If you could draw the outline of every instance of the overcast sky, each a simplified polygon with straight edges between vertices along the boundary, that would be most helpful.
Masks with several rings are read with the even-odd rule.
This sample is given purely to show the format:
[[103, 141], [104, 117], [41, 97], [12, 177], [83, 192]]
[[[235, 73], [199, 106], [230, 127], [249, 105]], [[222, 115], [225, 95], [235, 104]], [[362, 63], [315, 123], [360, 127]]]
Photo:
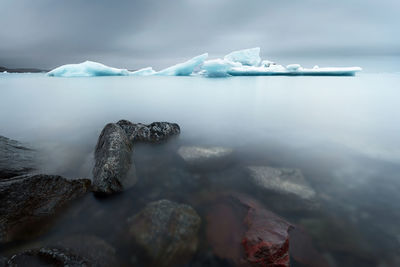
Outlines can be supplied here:
[[93, 60], [117, 67], [134, 69], [151, 65], [157, 69], [208, 51], [211, 56], [220, 56], [237, 49], [260, 46], [263, 58], [283, 56], [395, 55], [400, 53], [400, 0], [272, 0], [142, 0], [138, 1], [72, 0], [0, 0], [0, 66], [52, 68], [62, 64]]

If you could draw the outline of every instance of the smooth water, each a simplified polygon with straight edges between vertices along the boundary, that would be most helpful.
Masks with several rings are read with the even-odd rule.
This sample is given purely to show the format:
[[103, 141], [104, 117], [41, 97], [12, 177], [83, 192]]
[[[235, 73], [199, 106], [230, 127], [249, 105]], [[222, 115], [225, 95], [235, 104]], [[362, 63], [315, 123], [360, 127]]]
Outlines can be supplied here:
[[[303, 226], [311, 236], [315, 247], [332, 266], [394, 266], [400, 264], [400, 146], [399, 65], [394, 65], [388, 72], [375, 72], [376, 65], [355, 77], [236, 77], [217, 79], [194, 77], [107, 77], [85, 78], [51, 78], [41, 74], [0, 74], [0, 135], [28, 143], [41, 151], [41, 173], [62, 175], [69, 178], [90, 177], [93, 164], [93, 151], [100, 132], [106, 123], [125, 119], [136, 122], [170, 121], [181, 125], [181, 136], [161, 145], [136, 145], [134, 159], [140, 180], [138, 186], [123, 196], [100, 201], [88, 196], [84, 206], [93, 211], [80, 216], [71, 222], [64, 217], [45, 238], [52, 238], [82, 231], [99, 235], [117, 247], [122, 246], [113, 232], [119, 232], [119, 222], [138, 211], [149, 201], [166, 198], [192, 204], [201, 216], [206, 207], [195, 204], [194, 195], [227, 190], [242, 191], [257, 198], [267, 207], [294, 224]], [[316, 212], [284, 207], [285, 195], [270, 197], [261, 195], [251, 188], [244, 188], [240, 168], [249, 165], [267, 165], [277, 167], [300, 168], [307, 180], [317, 193], [317, 200], [321, 205]], [[175, 171], [182, 166], [174, 155], [177, 147], [183, 144], [231, 147], [235, 149], [236, 164], [221, 172], [198, 174]], [[104, 213], [116, 214], [111, 216], [99, 215], [93, 210], [100, 210]], [[131, 260], [124, 251], [121, 255], [125, 263]]]

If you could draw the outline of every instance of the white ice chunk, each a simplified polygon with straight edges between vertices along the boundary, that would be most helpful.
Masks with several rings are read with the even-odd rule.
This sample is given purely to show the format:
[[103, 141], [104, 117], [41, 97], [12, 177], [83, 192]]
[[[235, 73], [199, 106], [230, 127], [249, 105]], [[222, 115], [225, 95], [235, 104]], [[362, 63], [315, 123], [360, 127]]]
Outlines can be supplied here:
[[196, 67], [200, 67], [208, 57], [208, 53], [207, 53], [200, 55], [193, 58], [185, 62], [177, 64], [167, 68], [155, 73], [155, 75], [170, 76], [188, 76], [192, 74]]
[[261, 61], [260, 54], [260, 47], [255, 47], [257, 48], [253, 48], [236, 51], [232, 52], [224, 57], [225, 60], [234, 62], [238, 62], [244, 65], [253, 66], [259, 66]]
[[204, 62], [201, 69], [203, 70], [203, 74], [208, 77], [222, 77], [229, 76], [228, 71], [232, 69], [232, 67], [240, 67], [241, 65], [240, 63], [236, 63], [229, 61], [221, 59], [212, 59], [214, 60], [209, 60]]
[[124, 76], [129, 75], [129, 71], [125, 69], [119, 69], [107, 66], [103, 64], [95, 62], [90, 61], [86, 61], [78, 64], [71, 64], [63, 65], [54, 69], [47, 73], [48, 76], [65, 77], [81, 77], [102, 76]]
[[286, 69], [290, 71], [294, 71], [301, 70], [302, 68], [300, 64], [290, 64], [286, 66]]
[[152, 67], [145, 67], [147, 68], [143, 68], [136, 71], [130, 72], [130, 75], [133, 76], [147, 76], [152, 75], [156, 73], [157, 72], [153, 70]]
[[292, 75], [316, 76], [354, 76], [358, 72], [362, 70], [360, 67], [337, 67], [313, 68], [311, 69], [299, 67], [301, 68], [290, 67], [289, 69], [284, 67], [281, 65], [272, 65], [269, 67], [256, 67], [252, 66], [232, 67], [227, 73], [233, 76], [260, 76], [281, 75], [294, 76]]

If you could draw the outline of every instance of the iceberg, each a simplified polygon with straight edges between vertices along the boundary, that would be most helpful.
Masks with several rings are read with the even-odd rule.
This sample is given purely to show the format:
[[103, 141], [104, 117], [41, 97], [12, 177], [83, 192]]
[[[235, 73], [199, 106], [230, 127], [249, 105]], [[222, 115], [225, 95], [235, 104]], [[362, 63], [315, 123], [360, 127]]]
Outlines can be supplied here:
[[260, 47], [256, 47], [254, 48], [246, 49], [232, 52], [224, 57], [225, 60], [228, 61], [241, 63], [242, 65], [255, 66], [259, 66], [261, 62], [260, 53]]
[[196, 67], [200, 67], [208, 57], [208, 52], [203, 54], [195, 57], [185, 62], [177, 64], [167, 68], [155, 73], [154, 75], [167, 76], [187, 76], [191, 75], [194, 71]]
[[234, 63], [230, 61], [227, 61], [223, 59], [213, 59], [215, 60], [211, 60], [205, 61], [201, 68], [202, 70], [201, 74], [208, 77], [222, 77], [229, 76], [228, 71], [232, 69], [232, 67], [239, 67], [242, 65], [239, 63]]
[[311, 69], [307, 68], [303, 68], [300, 66], [291, 66], [298, 64], [293, 64], [286, 67], [286, 68], [281, 65], [272, 65], [269, 67], [258, 67], [250, 66], [234, 67], [229, 70], [227, 74], [234, 76], [279, 76], [277, 75], [286, 76], [354, 76], [358, 72], [362, 70], [360, 67], [335, 67], [315, 68], [315, 67]]
[[82, 77], [103, 76], [126, 76], [130, 74], [129, 70], [123, 69], [119, 69], [107, 66], [103, 64], [91, 61], [87, 61], [77, 64], [71, 64], [63, 65], [54, 69], [47, 73], [48, 76], [63, 77]]
[[161, 76], [187, 76], [195, 74], [199, 74], [206, 77], [246, 76], [268, 76], [275, 75], [298, 76], [302, 75], [309, 76], [353, 76], [362, 70], [360, 67], [320, 67], [316, 65], [312, 68], [305, 68], [298, 64], [290, 64], [285, 67], [268, 60], [261, 60], [260, 55], [260, 47], [231, 52], [222, 59], [215, 59], [207, 60], [208, 53], [197, 56], [185, 62], [174, 65], [157, 72], [151, 67], [143, 68], [136, 71], [129, 71], [126, 69], [119, 69], [107, 66], [103, 64], [91, 61], [87, 61], [77, 64], [69, 64], [58, 67], [47, 73], [48, 76], [65, 77], [80, 77], [103, 76], [152, 76], [156, 75]]
[[136, 71], [134, 71], [129, 73], [130, 76], [147, 76], [152, 75], [156, 73], [156, 71], [154, 71], [152, 67], [148, 67], [140, 69]]

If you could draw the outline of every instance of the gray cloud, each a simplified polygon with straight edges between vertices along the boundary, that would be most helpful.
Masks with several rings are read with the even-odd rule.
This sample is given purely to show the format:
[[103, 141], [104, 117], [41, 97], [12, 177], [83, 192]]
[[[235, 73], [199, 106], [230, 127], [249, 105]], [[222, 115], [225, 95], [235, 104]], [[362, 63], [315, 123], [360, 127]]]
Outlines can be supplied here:
[[213, 56], [220, 56], [234, 50], [248, 47], [261, 46], [265, 58], [273, 56], [388, 54], [400, 54], [400, 37], [398, 33], [400, 4], [399, 0], [339, 0], [335, 1], [299, 0], [252, 0], [244, 1], [222, 0], [179, 0], [159, 1], [153, 0], [125, 1], [98, 1], [4, 0], [0, 4], [0, 65], [12, 67], [32, 67], [51, 68], [64, 63], [80, 62], [89, 59], [118, 67], [137, 68], [150, 65], [159, 68], [207, 51]]

